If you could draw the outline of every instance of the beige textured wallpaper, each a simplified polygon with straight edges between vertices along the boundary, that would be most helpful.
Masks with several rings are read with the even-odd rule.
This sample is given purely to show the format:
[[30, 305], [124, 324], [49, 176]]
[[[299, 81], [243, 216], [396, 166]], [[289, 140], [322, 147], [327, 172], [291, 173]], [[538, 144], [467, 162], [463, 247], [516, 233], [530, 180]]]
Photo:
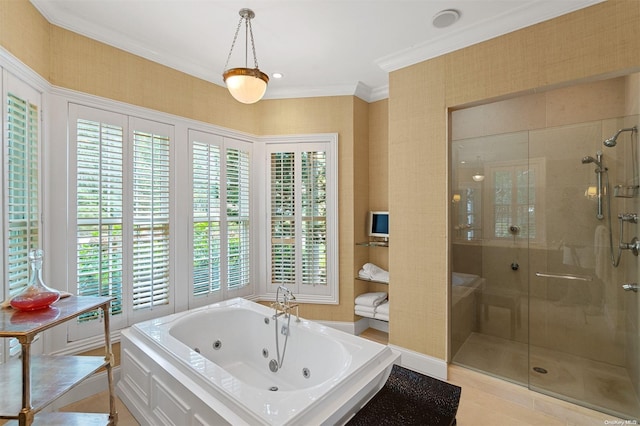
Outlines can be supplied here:
[[[367, 169], [368, 159], [361, 154], [366, 151], [368, 136], [368, 104], [352, 96], [275, 100], [265, 100], [253, 105], [241, 104], [232, 99], [225, 88], [196, 78], [79, 35], [48, 23], [27, 0], [0, 1], [0, 44], [6, 49], [56, 86], [62, 87], [254, 134], [263, 135], [335, 132], [339, 133], [339, 195], [340, 261], [340, 305], [307, 305], [301, 307], [300, 314], [308, 318], [353, 322], [354, 278], [354, 205], [361, 209], [368, 202], [367, 198], [356, 200], [355, 179], [359, 179], [358, 194], [364, 194], [367, 183], [366, 178], [355, 175]], [[24, 28], [30, 28], [29, 38], [24, 36]]]
[[[353, 294], [364, 290], [354, 279], [354, 272], [369, 255], [355, 248], [356, 237], [362, 236], [365, 210], [387, 204], [390, 212], [392, 241], [388, 256], [391, 284], [390, 343], [441, 359], [446, 359], [448, 300], [448, 195], [448, 110], [587, 80], [627, 74], [640, 68], [640, 0], [613, 0], [390, 73], [390, 100], [369, 105], [352, 96], [264, 101], [252, 106], [239, 105], [220, 87], [85, 38], [49, 24], [27, 0], [0, 1], [0, 44], [6, 49], [55, 85], [101, 96], [256, 134], [338, 132], [340, 164], [340, 278], [341, 304], [337, 306], [308, 306], [300, 313], [307, 317], [341, 321], [352, 321]], [[388, 176], [387, 196], [373, 191], [373, 185], [384, 185], [385, 172]], [[388, 112], [388, 124], [381, 123]]]
[[27, 0], [1, 0], [0, 5], [0, 45], [15, 56], [41, 76], [48, 78], [50, 54], [49, 49], [49, 24]]
[[610, 0], [603, 3], [391, 73], [389, 107], [389, 203], [393, 218], [390, 225], [394, 243], [390, 253], [391, 287], [390, 343], [442, 359], [447, 358], [448, 253], [447, 216], [448, 110], [556, 87], [568, 86], [572, 83], [626, 74], [640, 69], [640, 2], [633, 0]]

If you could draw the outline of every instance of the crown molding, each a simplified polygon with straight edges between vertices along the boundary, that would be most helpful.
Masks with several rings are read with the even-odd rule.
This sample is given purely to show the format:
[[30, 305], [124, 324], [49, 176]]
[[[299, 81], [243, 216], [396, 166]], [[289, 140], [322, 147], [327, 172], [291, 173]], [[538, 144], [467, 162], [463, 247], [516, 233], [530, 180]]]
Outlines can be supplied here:
[[449, 31], [444, 35], [416, 45], [398, 52], [382, 57], [374, 62], [385, 71], [390, 72], [470, 46], [529, 26], [606, 1], [602, 0], [551, 1], [543, 2], [536, 0], [529, 0], [517, 9], [493, 17], [456, 31]]

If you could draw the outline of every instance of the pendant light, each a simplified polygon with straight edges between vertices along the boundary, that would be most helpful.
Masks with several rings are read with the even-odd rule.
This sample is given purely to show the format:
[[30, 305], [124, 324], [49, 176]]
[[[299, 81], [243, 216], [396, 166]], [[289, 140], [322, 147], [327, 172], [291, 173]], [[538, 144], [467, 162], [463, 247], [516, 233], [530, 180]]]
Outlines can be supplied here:
[[473, 174], [472, 179], [476, 182], [480, 182], [484, 181], [485, 177], [484, 173], [482, 171], [482, 164], [480, 160], [480, 156], [477, 156], [476, 161], [477, 165], [476, 172]]
[[[241, 103], [252, 104], [260, 100], [265, 95], [269, 77], [259, 69], [255, 51], [254, 41], [251, 24], [251, 19], [255, 18], [255, 13], [251, 9], [243, 8], [239, 12], [241, 18], [238, 24], [225, 67], [223, 74], [223, 78], [231, 95]], [[243, 21], [245, 22], [245, 67], [241, 67], [228, 69], [228, 65]], [[254, 62], [254, 68], [247, 68], [248, 54], [248, 45], [250, 39]]]

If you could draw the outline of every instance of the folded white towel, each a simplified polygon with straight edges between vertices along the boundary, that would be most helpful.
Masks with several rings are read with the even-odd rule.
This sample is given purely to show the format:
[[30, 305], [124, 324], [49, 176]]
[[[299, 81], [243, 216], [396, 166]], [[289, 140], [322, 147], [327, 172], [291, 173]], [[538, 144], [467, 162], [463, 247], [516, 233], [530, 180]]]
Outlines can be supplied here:
[[383, 271], [384, 272], [374, 274], [371, 276], [371, 280], [376, 281], [387, 283], [389, 283], [389, 272]]
[[359, 274], [358, 272], [359, 278], [370, 280], [372, 279], [370, 274], [366, 271], [364, 269], [360, 269]]
[[383, 320], [388, 322], [389, 320], [389, 315], [387, 315], [379, 313], [375, 313], [374, 316], [375, 319]]
[[362, 305], [356, 304], [354, 308], [356, 311], [367, 312], [372, 314], [376, 312], [376, 307], [372, 306]]
[[380, 273], [382, 272], [386, 272], [385, 270], [381, 268], [374, 264], [370, 263], [367, 263], [363, 265], [363, 269], [367, 272], [373, 275], [374, 274]]
[[375, 312], [378, 313], [389, 316], [389, 304], [388, 300], [384, 302], [377, 306]]
[[365, 317], [374, 318], [375, 316], [375, 314], [371, 312], [367, 312], [356, 309], [354, 314]]
[[371, 263], [366, 263], [363, 267], [359, 272], [359, 277], [365, 279], [389, 283], [389, 272]]
[[356, 305], [372, 306], [373, 307], [377, 306], [383, 302], [387, 297], [387, 292], [371, 292], [369, 293], [365, 293], [360, 295], [356, 297], [355, 302]]

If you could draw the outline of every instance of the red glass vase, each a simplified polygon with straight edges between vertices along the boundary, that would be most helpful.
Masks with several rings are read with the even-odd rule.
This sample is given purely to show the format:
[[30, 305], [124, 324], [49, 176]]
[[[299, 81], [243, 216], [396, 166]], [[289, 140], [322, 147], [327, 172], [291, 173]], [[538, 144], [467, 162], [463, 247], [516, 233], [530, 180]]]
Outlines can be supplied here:
[[46, 308], [56, 301], [60, 298], [60, 292], [46, 286], [42, 279], [43, 250], [39, 249], [29, 251], [28, 260], [30, 265], [31, 273], [29, 284], [23, 291], [11, 299], [10, 303], [13, 308], [24, 311], [31, 311]]

